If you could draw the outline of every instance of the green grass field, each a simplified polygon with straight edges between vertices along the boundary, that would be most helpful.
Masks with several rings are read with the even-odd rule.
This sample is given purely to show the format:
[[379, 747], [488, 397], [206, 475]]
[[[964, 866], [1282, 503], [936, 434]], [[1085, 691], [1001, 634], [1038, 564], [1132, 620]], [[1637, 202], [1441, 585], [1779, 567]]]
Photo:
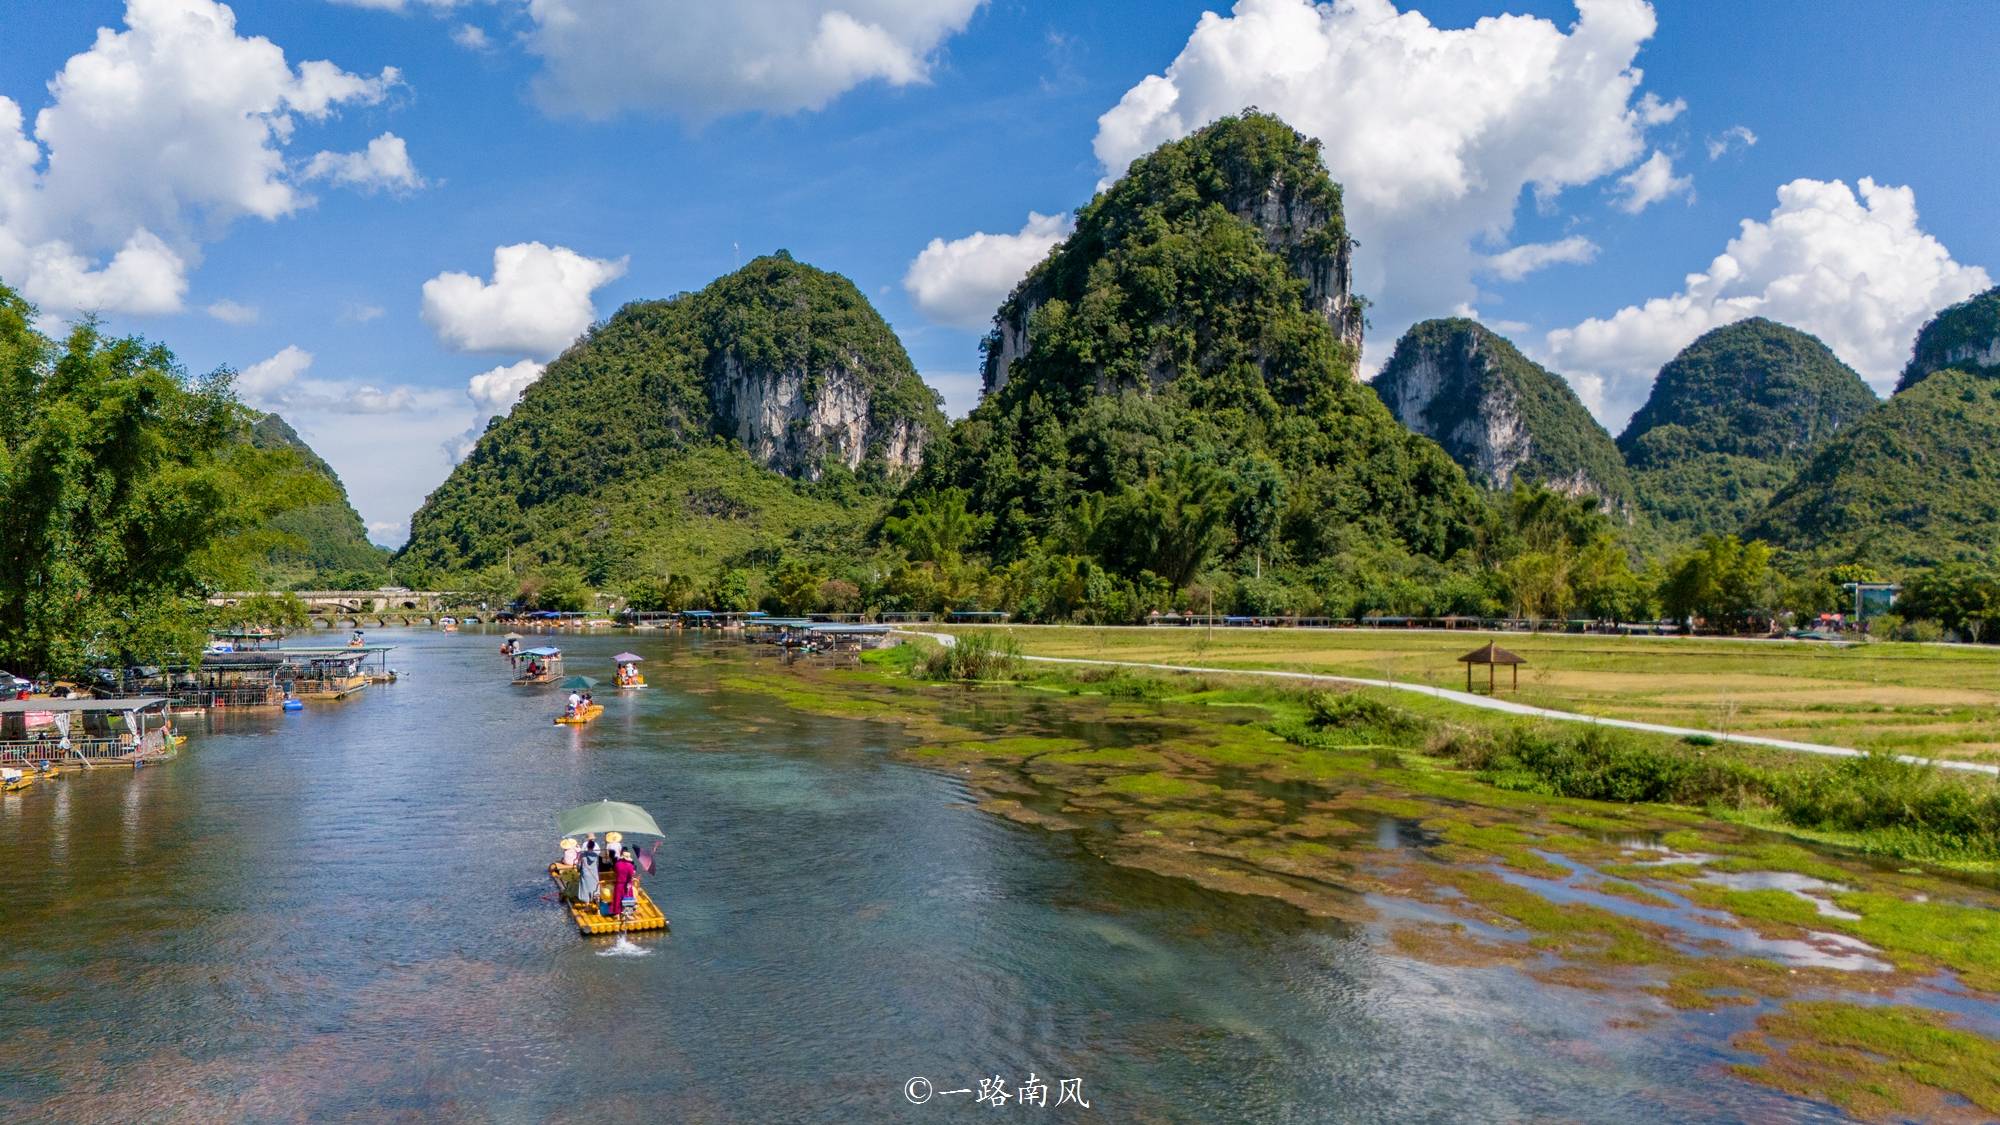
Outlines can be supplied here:
[[[1652, 638], [1382, 630], [1207, 629], [1188, 627], [1007, 627], [1025, 654], [1197, 665], [1219, 669], [1269, 669], [1387, 679], [1464, 689], [1466, 668], [1455, 659], [1492, 639], [1525, 658], [1518, 691], [1503, 694], [1524, 703], [1587, 714], [1926, 756], [2000, 762], [2000, 649], [1877, 643], [1846, 647], [1819, 643], [1690, 638]], [[1475, 672], [1482, 689], [1486, 672]]]

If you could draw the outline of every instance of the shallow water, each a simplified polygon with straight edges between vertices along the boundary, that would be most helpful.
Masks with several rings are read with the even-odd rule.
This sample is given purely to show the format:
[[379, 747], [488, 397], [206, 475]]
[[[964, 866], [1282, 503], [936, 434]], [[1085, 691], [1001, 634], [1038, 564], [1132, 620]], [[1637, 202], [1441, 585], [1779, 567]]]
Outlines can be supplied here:
[[[649, 657], [645, 692], [598, 691], [606, 716], [581, 731], [551, 725], [555, 691], [511, 688], [493, 636], [384, 631], [403, 681], [301, 713], [218, 718], [171, 764], [67, 777], [0, 801], [0, 1120], [408, 1120], [935, 1121], [996, 1114], [959, 1091], [998, 1074], [1008, 1086], [1076, 1077], [1093, 1109], [1006, 1107], [1023, 1118], [1172, 1121], [1808, 1119], [1830, 1112], [1723, 1076], [1727, 1038], [1756, 1015], [1741, 1008], [1613, 1030], [1607, 1020], [1652, 1009], [1652, 1000], [1549, 987], [1508, 968], [1444, 968], [1386, 954], [1380, 935], [1101, 862], [1084, 837], [1020, 826], [973, 811], [952, 776], [889, 760], [901, 734], [873, 725], [802, 716], [711, 687], [716, 672], [752, 659], [738, 646], [640, 634], [563, 639], [570, 669], [608, 678], [610, 653], [629, 647]], [[674, 923], [672, 934], [582, 940], [545, 894], [556, 810], [608, 795], [646, 805], [670, 832], [649, 887]], [[904, 1091], [918, 1075], [935, 1091], [919, 1106]]]

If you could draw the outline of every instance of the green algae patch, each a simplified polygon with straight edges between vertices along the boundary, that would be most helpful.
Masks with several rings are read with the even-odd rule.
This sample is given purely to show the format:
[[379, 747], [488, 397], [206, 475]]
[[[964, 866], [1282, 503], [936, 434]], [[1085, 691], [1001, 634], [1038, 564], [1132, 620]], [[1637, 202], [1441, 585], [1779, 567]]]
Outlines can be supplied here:
[[1645, 989], [1671, 1007], [1682, 1011], [1709, 1011], [1728, 1006], [1752, 1006], [1764, 998], [1789, 996], [1794, 988], [1795, 973], [1783, 965], [1762, 959], [1742, 960], [1721, 960], [1692, 964], [1673, 973], [1666, 982]]
[[1089, 767], [1115, 769], [1164, 769], [1167, 764], [1166, 758], [1157, 752], [1135, 747], [1110, 747], [1073, 749], [1050, 753], [1036, 761], [1037, 766]]
[[1070, 738], [1027, 736], [1009, 736], [1002, 738], [979, 741], [965, 745], [963, 749], [991, 757], [1023, 759], [1047, 755], [1056, 756], [1084, 749], [1089, 745], [1081, 740]]
[[1353, 792], [1340, 795], [1334, 802], [1335, 807], [1363, 813], [1372, 813], [1407, 820], [1421, 820], [1439, 813], [1439, 808], [1435, 803], [1374, 793]]
[[1812, 1001], [1796, 1003], [1758, 1019], [1756, 1030], [1737, 1036], [1735, 1046], [1763, 1056], [1762, 1062], [1731, 1067], [1736, 1075], [1789, 1093], [1827, 1099], [1858, 1116], [1872, 1120], [1987, 1120], [2000, 1113], [2000, 1043], [1952, 1025], [1943, 1015], [1923, 1009]]
[[[1833, 883], [1851, 882], [1855, 873], [1828, 862], [1818, 854], [1796, 844], [1772, 842], [1757, 842], [1748, 844], [1722, 845], [1727, 855], [1707, 865], [1713, 870], [1733, 872], [1778, 871], [1794, 873]], [[1706, 844], [1710, 851], [1719, 850], [1714, 842], [1710, 841]]]
[[1169, 800], [1187, 800], [1215, 794], [1221, 791], [1219, 786], [1160, 773], [1119, 774], [1105, 781], [1105, 788], [1112, 792], [1146, 799]]
[[1939, 901], [1917, 902], [1881, 892], [1856, 891], [1833, 894], [1835, 904], [1862, 917], [1858, 920], [1819, 918], [1822, 928], [1840, 929], [1891, 954], [1917, 955], [1928, 962], [1956, 969], [1967, 986], [1987, 991], [2000, 991], [2000, 914], [1990, 909]]
[[1444, 879], [1486, 914], [1489, 922], [1525, 929], [1533, 935], [1530, 940], [1536, 948], [1617, 964], [1653, 964], [1677, 959], [1678, 955], [1669, 944], [1666, 928], [1631, 919], [1590, 904], [1552, 902], [1533, 891], [1477, 871], [1458, 869], [1447, 873]]
[[1233, 817], [1201, 811], [1175, 810], [1150, 814], [1145, 818], [1147, 823], [1161, 829], [1176, 830], [1196, 829], [1226, 834], [1242, 834], [1266, 831], [1276, 826], [1273, 822], [1261, 819]]
[[1616, 879], [1608, 879], [1597, 884], [1595, 889], [1602, 893], [1618, 897], [1644, 905], [1662, 908], [1670, 908], [1675, 905], [1672, 901], [1637, 884]]
[[1389, 933], [1389, 943], [1398, 953], [1430, 964], [1478, 968], [1518, 964], [1534, 952], [1521, 944], [1480, 940], [1461, 923], [1418, 923], [1398, 927]]
[[1633, 831], [1636, 826], [1632, 821], [1607, 815], [1573, 812], [1560, 812], [1551, 815], [1549, 819], [1562, 825], [1587, 831], [1605, 833], [1623, 833]]

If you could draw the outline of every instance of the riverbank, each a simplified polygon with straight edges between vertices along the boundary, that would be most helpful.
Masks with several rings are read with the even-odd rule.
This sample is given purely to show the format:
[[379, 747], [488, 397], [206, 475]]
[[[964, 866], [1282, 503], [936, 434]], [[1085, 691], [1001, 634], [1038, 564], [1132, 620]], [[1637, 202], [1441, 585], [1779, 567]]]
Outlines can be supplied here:
[[[2000, 1111], [2000, 903], [1991, 887], [1933, 864], [1875, 858], [1764, 830], [1776, 817], [1754, 808], [1696, 808], [1673, 798], [1726, 787], [1742, 771], [1791, 769], [1796, 756], [1641, 737], [1607, 756], [1529, 722], [1376, 691], [1315, 696], [1227, 682], [1227, 678], [1035, 667], [1009, 685], [936, 684], [912, 677], [916, 649], [879, 653], [861, 668], [731, 676], [725, 687], [762, 694], [811, 713], [893, 722], [921, 740], [903, 756], [961, 776], [988, 813], [1076, 836], [1107, 861], [1369, 927], [1386, 947], [1431, 963], [1505, 968], [1549, 985], [1641, 998], [1626, 1019], [1689, 1027], [1687, 1013], [1739, 1013], [1727, 1046], [1737, 1076], [1874, 1117]], [[1666, 800], [1587, 800], [1550, 791], [1588, 785]], [[1942, 1043], [1966, 1065], [1940, 1065]], [[1889, 844], [1847, 834], [1845, 843]]]
[[1589, 715], [1927, 757], [2000, 764], [2000, 648], [1877, 643], [1851, 645], [1719, 638], [1585, 636], [1458, 631], [1039, 626], [949, 626], [938, 631], [1010, 635], [1026, 654], [1326, 674], [1462, 689], [1466, 670], [1455, 658], [1491, 639], [1524, 657], [1519, 690], [1505, 696], [1520, 703]]

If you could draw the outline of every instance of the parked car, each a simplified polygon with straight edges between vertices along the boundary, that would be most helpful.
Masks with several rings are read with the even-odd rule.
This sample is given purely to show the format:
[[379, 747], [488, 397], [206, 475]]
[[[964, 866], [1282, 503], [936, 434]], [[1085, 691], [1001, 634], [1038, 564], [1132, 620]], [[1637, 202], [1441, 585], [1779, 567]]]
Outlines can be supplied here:
[[0, 672], [0, 698], [13, 698], [24, 692], [32, 692], [33, 688], [31, 681], [5, 672]]

